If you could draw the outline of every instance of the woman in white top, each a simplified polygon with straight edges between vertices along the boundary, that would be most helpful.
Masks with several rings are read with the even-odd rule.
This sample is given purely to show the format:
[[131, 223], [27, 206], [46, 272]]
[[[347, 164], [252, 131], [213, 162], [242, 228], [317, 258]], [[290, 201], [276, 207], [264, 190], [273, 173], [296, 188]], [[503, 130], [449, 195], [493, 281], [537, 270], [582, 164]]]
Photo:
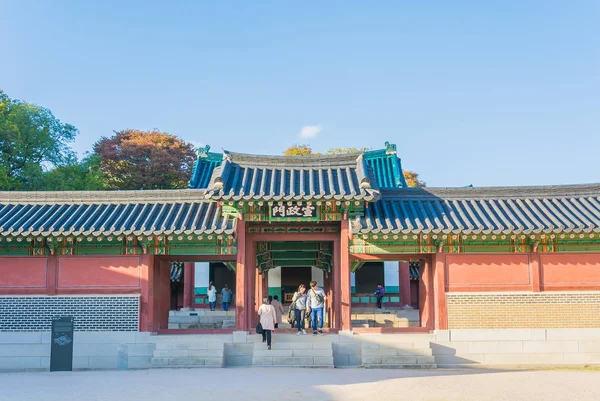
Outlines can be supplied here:
[[275, 329], [276, 317], [276, 313], [275, 308], [269, 304], [268, 296], [263, 299], [263, 304], [259, 307], [258, 312], [259, 317], [260, 315], [260, 322], [263, 328], [262, 339], [263, 342], [267, 341], [267, 347], [270, 351], [271, 347], [271, 332]]
[[213, 282], [211, 281], [208, 288], [207, 292], [210, 310], [215, 312], [216, 306], [216, 300], [217, 292]]

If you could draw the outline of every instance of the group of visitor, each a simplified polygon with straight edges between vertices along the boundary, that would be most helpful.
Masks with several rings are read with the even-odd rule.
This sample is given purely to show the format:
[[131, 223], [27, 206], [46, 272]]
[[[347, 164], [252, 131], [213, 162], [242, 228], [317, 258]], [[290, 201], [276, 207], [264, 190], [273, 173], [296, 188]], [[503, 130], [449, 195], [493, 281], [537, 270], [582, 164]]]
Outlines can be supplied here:
[[[298, 290], [294, 293], [290, 307], [290, 312], [293, 311], [295, 319], [290, 323], [297, 326], [297, 335], [301, 335], [306, 334], [304, 322], [309, 315], [312, 325], [313, 335], [323, 335], [323, 314], [326, 297], [324, 290], [318, 286], [316, 281], [311, 281], [309, 291], [302, 283], [298, 288]], [[273, 297], [265, 297], [258, 311], [260, 322], [256, 330], [262, 334], [262, 340], [267, 343], [267, 348], [271, 350], [271, 337], [272, 333], [282, 321], [283, 307], [279, 300], [277, 295]]]
[[[208, 298], [210, 311], [216, 311], [217, 295], [217, 290], [215, 286], [213, 281], [211, 281], [207, 290], [207, 296]], [[221, 295], [222, 309], [224, 311], [228, 311], [229, 307], [232, 297], [232, 291], [226, 283], [221, 291]]]

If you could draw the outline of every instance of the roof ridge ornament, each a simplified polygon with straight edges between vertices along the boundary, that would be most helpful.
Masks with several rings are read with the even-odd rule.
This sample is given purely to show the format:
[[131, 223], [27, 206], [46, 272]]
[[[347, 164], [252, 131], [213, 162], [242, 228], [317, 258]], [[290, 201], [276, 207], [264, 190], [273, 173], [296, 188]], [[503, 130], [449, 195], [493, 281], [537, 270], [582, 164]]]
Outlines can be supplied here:
[[200, 158], [207, 158], [210, 149], [210, 145], [206, 145], [205, 147], [199, 147], [196, 152], [199, 159]]
[[385, 148], [387, 156], [388, 155], [397, 154], [397, 148], [396, 144], [390, 144], [387, 140], [385, 143], [386, 150]]

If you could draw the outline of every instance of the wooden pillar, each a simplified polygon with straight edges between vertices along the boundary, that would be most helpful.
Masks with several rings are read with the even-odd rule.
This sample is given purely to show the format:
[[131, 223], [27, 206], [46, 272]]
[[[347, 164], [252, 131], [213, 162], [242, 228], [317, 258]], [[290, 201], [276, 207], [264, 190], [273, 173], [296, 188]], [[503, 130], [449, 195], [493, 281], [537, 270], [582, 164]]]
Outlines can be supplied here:
[[411, 305], [410, 275], [410, 263], [407, 261], [399, 261], [399, 281], [400, 297], [400, 301], [402, 306]]
[[246, 234], [245, 221], [240, 218], [237, 223], [236, 236], [237, 234], [237, 246], [236, 269], [236, 292], [235, 296], [236, 308], [236, 329], [243, 331], [248, 330], [246, 305], [247, 297], [247, 284], [246, 249]]
[[431, 263], [430, 259], [428, 258], [423, 261], [420, 261], [420, 276], [421, 278], [419, 284], [419, 310], [421, 323], [421, 327], [427, 327], [431, 329], [434, 327], [433, 298]]
[[47, 275], [46, 277], [47, 281], [46, 294], [52, 296], [57, 294], [57, 285], [58, 269], [59, 259], [57, 255], [49, 255], [47, 259]]
[[341, 306], [339, 316], [341, 321], [338, 327], [344, 330], [351, 330], [351, 273], [349, 255], [349, 237], [350, 239], [349, 221], [345, 215], [341, 222], [341, 236], [339, 252], [341, 260], [340, 261], [339, 273], [340, 279], [340, 293], [339, 297]]
[[155, 292], [154, 283], [154, 265], [155, 257], [152, 255], [140, 255], [141, 273], [141, 293], [140, 306], [139, 331], [144, 332], [149, 332], [154, 331], [154, 296]]
[[539, 252], [530, 252], [530, 263], [532, 282], [532, 292], [541, 292], [542, 285], [541, 284], [541, 260]]
[[247, 277], [247, 281], [246, 285], [247, 289], [247, 323], [248, 330], [253, 331], [258, 321], [258, 317], [257, 312], [259, 307], [262, 303], [262, 300], [257, 299], [256, 287], [261, 283], [257, 279], [256, 252], [257, 243], [250, 236], [246, 236], [246, 257]]
[[161, 260], [158, 265], [155, 265], [154, 272], [154, 317], [154, 331], [157, 331], [161, 329], [168, 329], [168, 320], [170, 305], [170, 262], [166, 260]]
[[194, 262], [184, 262], [184, 267], [183, 294], [183, 308], [191, 308], [194, 294], [194, 269], [195, 265]]
[[434, 253], [432, 262], [434, 271], [433, 275], [434, 283], [435, 329], [442, 330], [448, 330], [448, 316], [446, 294], [446, 278], [445, 259], [445, 255], [443, 252], [439, 252], [435, 254]]
[[334, 270], [332, 267], [332, 271], [328, 273], [324, 272], [324, 283], [318, 283], [318, 285], [322, 287], [326, 295], [327, 299], [325, 303], [324, 314], [327, 314], [328, 323], [328, 327], [331, 328], [335, 327], [334, 321], [335, 317], [335, 312], [333, 304], [334, 295], [333, 286], [333, 282], [332, 275]]

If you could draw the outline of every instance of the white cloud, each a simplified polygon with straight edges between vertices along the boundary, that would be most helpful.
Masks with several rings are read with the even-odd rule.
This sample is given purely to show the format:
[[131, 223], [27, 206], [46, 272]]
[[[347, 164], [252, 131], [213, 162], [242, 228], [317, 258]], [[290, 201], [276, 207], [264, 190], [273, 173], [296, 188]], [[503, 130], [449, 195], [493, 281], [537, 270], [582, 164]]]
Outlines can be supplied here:
[[302, 127], [302, 128], [299, 133], [299, 137], [302, 138], [312, 138], [316, 136], [323, 131], [323, 126], [321, 125], [310, 125]]

